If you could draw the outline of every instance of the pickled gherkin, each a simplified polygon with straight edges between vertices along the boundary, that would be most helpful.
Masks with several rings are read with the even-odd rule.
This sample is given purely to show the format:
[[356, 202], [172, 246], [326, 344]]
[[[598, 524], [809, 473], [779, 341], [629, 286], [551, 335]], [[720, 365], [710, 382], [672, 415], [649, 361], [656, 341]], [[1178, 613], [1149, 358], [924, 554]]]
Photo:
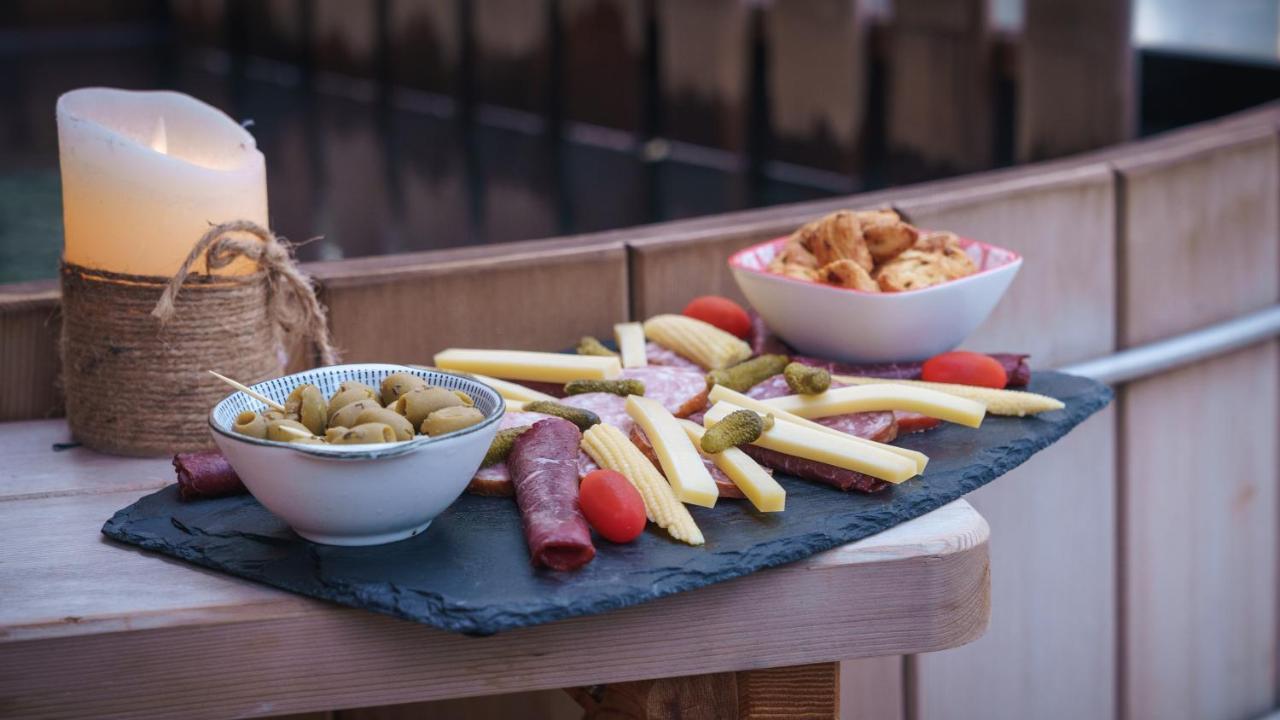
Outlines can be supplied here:
[[707, 375], [708, 386], [721, 385], [738, 392], [745, 392], [757, 384], [782, 372], [789, 360], [785, 355], [765, 354], [721, 370], [713, 370]]
[[617, 357], [619, 354], [609, 349], [600, 342], [597, 338], [590, 336], [583, 336], [578, 344], [576, 350], [578, 355], [606, 356]]
[[831, 382], [830, 373], [824, 368], [808, 366], [797, 362], [787, 364], [783, 372], [787, 384], [791, 391], [797, 394], [813, 395], [822, 393], [829, 389]]
[[485, 467], [505, 461], [514, 446], [515, 440], [531, 426], [522, 426], [501, 430], [495, 436], [480, 466]]
[[710, 454], [722, 452], [728, 448], [753, 442], [766, 430], [766, 420], [772, 420], [772, 416], [765, 418], [752, 410], [743, 409], [731, 413], [705, 431], [700, 442], [703, 451]]
[[558, 417], [572, 422], [583, 431], [601, 422], [599, 416], [592, 412], [584, 409], [573, 407], [550, 401], [536, 401], [527, 403], [524, 407], [524, 411], [541, 413]]
[[620, 396], [635, 395], [643, 396], [645, 392], [645, 387], [642, 381], [634, 379], [602, 380], [594, 380], [583, 379], [571, 381], [565, 384], [564, 391], [566, 395], [573, 395], [598, 392], [615, 394]]

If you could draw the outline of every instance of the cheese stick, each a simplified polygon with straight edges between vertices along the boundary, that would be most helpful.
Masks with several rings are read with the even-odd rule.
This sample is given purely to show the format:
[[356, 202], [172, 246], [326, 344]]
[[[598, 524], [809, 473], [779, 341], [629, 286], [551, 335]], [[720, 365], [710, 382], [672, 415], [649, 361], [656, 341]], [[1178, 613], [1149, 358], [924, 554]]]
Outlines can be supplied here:
[[839, 382], [851, 385], [898, 384], [930, 389], [982, 403], [989, 414], [1018, 417], [1061, 409], [1066, 406], [1058, 399], [1035, 393], [955, 384], [908, 380], [900, 380], [847, 376], [833, 376]]
[[[558, 398], [519, 384], [475, 373], [465, 373], [466, 375], [491, 387], [495, 390], [506, 400], [521, 401], [536, 401], [543, 400], [554, 401]], [[413, 367], [434, 370], [443, 369], [434, 366], [418, 365], [409, 365]]]
[[687, 509], [677, 498], [671, 486], [639, 449], [616, 427], [603, 423], [593, 426], [583, 433], [582, 448], [601, 468], [617, 471], [631, 482], [641, 494], [648, 519], [664, 529], [674, 538], [692, 545], [704, 545], [704, 537]]
[[[765, 431], [751, 444], [786, 454], [858, 472], [896, 484], [917, 475], [917, 464], [910, 459], [876, 448], [856, 443], [851, 436], [837, 437], [775, 417], [773, 427]], [[704, 415], [704, 425], [709, 427], [733, 412], [744, 408], [720, 400]]]
[[486, 350], [451, 348], [436, 354], [434, 363], [442, 369], [484, 374], [505, 379], [561, 383], [577, 379], [613, 379], [621, 376], [622, 368], [618, 357], [611, 357], [524, 351]]
[[641, 396], [629, 395], [626, 402], [626, 412], [646, 434], [657, 455], [664, 474], [678, 497], [683, 502], [713, 508], [718, 497], [718, 491], [697, 450], [677, 422], [675, 417], [658, 402]]
[[837, 437], [845, 438], [910, 459], [917, 464], [917, 474], [923, 474], [928, 462], [928, 457], [921, 452], [857, 437], [803, 418], [781, 409], [769, 405], [764, 401], [755, 399], [717, 384], [710, 390], [709, 397], [710, 402], [727, 401], [741, 407], [751, 409], [763, 414], [772, 414], [777, 419], [785, 420], [818, 431], [827, 433]]
[[832, 389], [816, 395], [792, 395], [773, 398], [763, 401], [768, 405], [810, 419], [850, 413], [899, 410], [913, 412], [974, 428], [981, 426], [986, 410], [984, 404], [928, 388], [904, 385], [876, 384]]
[[753, 459], [737, 447], [732, 447], [718, 453], [710, 454], [700, 451], [700, 442], [705, 429], [691, 421], [682, 419], [678, 421], [700, 453], [708, 458], [734, 482], [756, 509], [762, 512], [779, 512], [785, 510], [785, 491], [781, 485]]
[[629, 323], [619, 323], [614, 326], [615, 338], [617, 342], [623, 368], [647, 367], [646, 342], [643, 326], [639, 321]]

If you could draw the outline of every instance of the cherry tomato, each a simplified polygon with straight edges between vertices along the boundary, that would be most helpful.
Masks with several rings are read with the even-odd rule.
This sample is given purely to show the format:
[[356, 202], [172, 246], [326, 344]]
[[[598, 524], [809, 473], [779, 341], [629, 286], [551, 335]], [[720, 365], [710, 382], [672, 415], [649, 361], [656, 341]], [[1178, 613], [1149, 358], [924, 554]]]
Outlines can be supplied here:
[[980, 353], [961, 351], [953, 351], [938, 355], [924, 362], [922, 370], [922, 379], [926, 381], [969, 385], [1000, 389], [1006, 387], [1008, 379], [1006, 369], [994, 358]]
[[643, 532], [647, 521], [643, 500], [639, 492], [621, 473], [612, 470], [600, 469], [591, 472], [584, 477], [579, 488], [579, 504], [583, 514], [592, 527], [603, 537], [615, 543], [626, 543], [632, 541]]
[[730, 299], [720, 296], [700, 296], [691, 301], [683, 310], [683, 314], [703, 321], [743, 339], [749, 338], [751, 331], [751, 320], [745, 309]]

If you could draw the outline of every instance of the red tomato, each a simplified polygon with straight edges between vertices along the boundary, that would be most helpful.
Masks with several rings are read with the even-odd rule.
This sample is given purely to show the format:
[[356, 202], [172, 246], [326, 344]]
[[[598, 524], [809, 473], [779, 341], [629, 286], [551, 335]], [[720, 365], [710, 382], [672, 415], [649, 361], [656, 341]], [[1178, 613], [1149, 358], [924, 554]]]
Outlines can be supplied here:
[[691, 301], [683, 310], [683, 314], [703, 321], [743, 339], [749, 338], [751, 331], [751, 320], [746, 310], [735, 302], [722, 296], [700, 296]]
[[614, 543], [626, 543], [632, 541], [643, 532], [647, 521], [643, 500], [639, 492], [621, 473], [606, 469], [600, 469], [587, 474], [579, 485], [579, 504], [585, 518], [600, 535]]
[[922, 379], [931, 382], [952, 383], [1001, 389], [1007, 385], [1007, 373], [1004, 367], [992, 357], [979, 353], [963, 351], [953, 351], [938, 355], [924, 362], [922, 370]]

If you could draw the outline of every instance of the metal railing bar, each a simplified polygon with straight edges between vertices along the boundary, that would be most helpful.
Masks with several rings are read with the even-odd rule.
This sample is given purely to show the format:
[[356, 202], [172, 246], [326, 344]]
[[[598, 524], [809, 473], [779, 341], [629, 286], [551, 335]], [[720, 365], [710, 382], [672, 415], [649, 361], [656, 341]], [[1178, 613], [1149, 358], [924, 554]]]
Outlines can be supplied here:
[[1107, 356], [1059, 368], [1061, 372], [1087, 377], [1112, 385], [1142, 378], [1208, 358], [1214, 357], [1280, 335], [1280, 304], [1267, 309], [1167, 339], [1154, 342]]

